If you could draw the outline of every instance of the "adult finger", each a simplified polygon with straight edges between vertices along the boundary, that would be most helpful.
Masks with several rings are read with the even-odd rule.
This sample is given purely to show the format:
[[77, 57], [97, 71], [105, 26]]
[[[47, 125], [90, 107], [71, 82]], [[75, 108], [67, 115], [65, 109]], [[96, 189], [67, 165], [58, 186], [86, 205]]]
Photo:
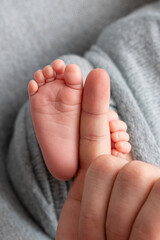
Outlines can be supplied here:
[[115, 157], [108, 155], [102, 155], [93, 161], [90, 166], [86, 174], [83, 194], [82, 198], [79, 225], [79, 240], [93, 240], [97, 239], [106, 240], [106, 234], [105, 227], [107, 208], [110, 196], [112, 189], [116, 176], [119, 171], [127, 162], [125, 159], [119, 159]]
[[86, 170], [82, 170], [82, 168], [78, 173], [70, 189], [66, 200], [63, 206], [60, 217], [57, 230], [56, 236], [56, 240], [78, 240], [78, 233], [79, 219], [80, 211], [82, 196], [83, 189], [84, 185], [84, 181], [86, 173]]
[[[135, 219], [143, 204], [146, 199], [151, 188], [154, 183], [160, 176], [160, 169], [153, 165], [149, 164], [139, 161], [133, 160], [135, 161], [130, 162], [123, 167], [119, 172], [115, 182], [109, 204], [106, 227], [107, 231], [107, 240], [128, 240], [129, 238], [131, 229]], [[139, 239], [138, 237], [134, 239]]]
[[110, 80], [108, 75], [106, 71], [102, 69], [93, 69], [88, 75], [85, 83], [83, 95], [82, 106], [81, 118], [80, 129], [80, 168], [87, 169], [92, 161], [99, 156], [103, 154], [111, 154], [111, 144], [109, 124], [108, 117], [109, 108], [110, 94]]
[[129, 240], [156, 240], [160, 239], [160, 178], [159, 178], [154, 185], [149, 195], [140, 212], [137, 217], [133, 226]]

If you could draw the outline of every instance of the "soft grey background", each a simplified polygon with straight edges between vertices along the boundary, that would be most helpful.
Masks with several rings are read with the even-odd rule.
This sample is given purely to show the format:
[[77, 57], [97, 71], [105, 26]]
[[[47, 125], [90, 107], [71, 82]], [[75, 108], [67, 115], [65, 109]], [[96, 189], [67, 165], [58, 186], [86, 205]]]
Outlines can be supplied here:
[[12, 128], [14, 119], [17, 111], [27, 97], [27, 85], [29, 80], [33, 78], [33, 74], [37, 69], [42, 68], [56, 58], [61, 55], [73, 53], [81, 54], [88, 49], [91, 44], [95, 42], [97, 37], [102, 29], [107, 25], [119, 18], [125, 15], [146, 2], [151, 2], [151, 0], [81, 0], [77, 1], [71, 0], [49, 0], [23, 1], [1, 0], [0, 15], [0, 69], [1, 101], [1, 105], [3, 102], [3, 117], [2, 117], [4, 133], [1, 133], [5, 140], [8, 134], [12, 132], [7, 129]]
[[38, 68], [42, 68], [60, 55], [74, 53], [82, 55], [96, 40], [101, 30], [115, 20], [127, 14], [144, 4], [152, 0], [88, 0], [84, 1], [64, 0], [28, 1], [23, 1], [2, 0], [0, 8], [0, 101], [0, 192], [0, 239], [6, 240], [11, 239], [50, 239], [38, 225], [22, 205], [8, 180], [5, 168], [6, 156], [8, 145], [12, 135], [15, 119], [20, 108], [27, 98], [27, 85], [29, 80], [33, 78], [33, 74]]

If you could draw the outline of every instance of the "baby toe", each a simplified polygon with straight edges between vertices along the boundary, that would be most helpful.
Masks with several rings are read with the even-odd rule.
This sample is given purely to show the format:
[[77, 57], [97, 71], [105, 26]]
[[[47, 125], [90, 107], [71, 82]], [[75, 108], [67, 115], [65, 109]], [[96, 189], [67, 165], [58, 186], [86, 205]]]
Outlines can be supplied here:
[[52, 65], [53, 69], [56, 73], [56, 79], [63, 79], [64, 78], [64, 74], [63, 76], [66, 67], [64, 61], [60, 59], [56, 59], [56, 60], [52, 62]]
[[118, 120], [119, 119], [118, 115], [115, 111], [111, 110], [109, 110], [108, 113], [108, 121]]
[[32, 96], [37, 92], [38, 88], [38, 84], [35, 82], [37, 81], [31, 80], [28, 85], [28, 92], [29, 96]]
[[64, 74], [64, 79], [67, 85], [67, 86], [71, 87], [75, 89], [82, 89], [83, 85], [83, 83], [82, 74], [80, 69], [78, 65], [74, 64], [68, 64], [66, 68]]
[[43, 73], [46, 79], [46, 82], [49, 82], [54, 80], [55, 78], [55, 72], [51, 66], [49, 65], [45, 66], [43, 69]]
[[112, 149], [111, 151], [111, 155], [116, 156], [114, 157], [119, 157], [124, 159], [128, 158], [126, 156], [126, 154], [120, 152], [115, 149]]
[[126, 131], [127, 130], [127, 126], [125, 122], [120, 120], [114, 120], [109, 122], [110, 130], [112, 132], [122, 131]]
[[42, 70], [40, 69], [36, 71], [34, 75], [34, 77], [36, 81], [37, 82], [39, 87], [45, 84], [45, 77]]
[[128, 142], [124, 141], [120, 141], [120, 142], [115, 143], [115, 146], [116, 150], [117, 150], [122, 153], [129, 153], [131, 150], [131, 144]]
[[115, 132], [111, 134], [111, 138], [113, 142], [126, 141], [126, 142], [129, 141], [129, 134], [127, 132], [121, 131], [117, 131], [119, 132]]

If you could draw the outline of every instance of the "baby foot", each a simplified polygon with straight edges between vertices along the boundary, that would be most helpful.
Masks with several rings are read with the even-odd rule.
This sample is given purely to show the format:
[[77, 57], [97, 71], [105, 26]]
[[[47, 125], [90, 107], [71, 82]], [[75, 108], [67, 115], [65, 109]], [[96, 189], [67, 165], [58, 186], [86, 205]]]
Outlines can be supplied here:
[[70, 64], [66, 66], [62, 60], [58, 59], [52, 63], [52, 66], [48, 65], [42, 70], [37, 71], [34, 76], [36, 81], [32, 80], [29, 82], [28, 89], [32, 119], [37, 139], [38, 139], [45, 162], [52, 175], [61, 180], [67, 180], [72, 178], [75, 174], [78, 168], [78, 157], [79, 135], [79, 123], [81, 108], [81, 99], [83, 84], [81, 71], [78, 66], [74, 64]]
[[128, 134], [126, 132], [127, 128], [126, 124], [122, 121], [118, 120], [118, 115], [114, 112], [109, 110], [110, 94], [110, 80], [108, 75], [106, 71], [102, 69], [93, 69], [88, 75], [85, 83], [83, 95], [82, 106], [81, 118], [80, 133], [80, 169], [87, 169], [93, 160], [99, 156], [105, 154], [111, 154], [125, 158], [126, 153], [127, 153], [131, 150], [131, 146], [128, 142], [129, 138]]
[[109, 123], [111, 138], [111, 155], [113, 155], [117, 157], [119, 157], [130, 160], [129, 154], [131, 150], [131, 144], [127, 141], [129, 141], [129, 134], [125, 131], [127, 131], [127, 126], [125, 122], [120, 120], [117, 113], [111, 110], [109, 110], [108, 115], [109, 119]]

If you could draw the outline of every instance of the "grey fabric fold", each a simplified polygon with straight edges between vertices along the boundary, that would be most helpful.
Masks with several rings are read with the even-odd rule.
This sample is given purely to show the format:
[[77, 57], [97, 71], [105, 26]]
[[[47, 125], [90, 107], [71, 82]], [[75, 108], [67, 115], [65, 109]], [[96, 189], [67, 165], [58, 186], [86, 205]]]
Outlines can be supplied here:
[[[132, 145], [133, 153], [134, 158], [160, 166], [160, 95], [160, 44], [160, 2], [147, 6], [122, 19], [117, 21], [104, 29], [95, 44], [82, 57], [75, 55], [67, 55], [59, 57], [64, 60], [66, 64], [75, 63], [81, 67], [84, 80], [89, 72], [94, 68], [103, 68], [109, 73], [111, 80], [111, 101], [110, 108], [118, 112], [120, 118], [126, 122], [128, 126], [128, 132], [130, 135], [130, 141]], [[29, 102], [27, 101], [20, 110], [14, 127], [14, 131], [8, 152], [7, 163], [7, 169], [10, 181], [18, 199], [21, 205], [27, 212], [38, 226], [51, 238], [55, 237], [58, 221], [63, 204], [73, 180], [64, 182], [59, 181], [52, 177], [45, 166], [41, 152], [35, 136], [30, 113]]]

